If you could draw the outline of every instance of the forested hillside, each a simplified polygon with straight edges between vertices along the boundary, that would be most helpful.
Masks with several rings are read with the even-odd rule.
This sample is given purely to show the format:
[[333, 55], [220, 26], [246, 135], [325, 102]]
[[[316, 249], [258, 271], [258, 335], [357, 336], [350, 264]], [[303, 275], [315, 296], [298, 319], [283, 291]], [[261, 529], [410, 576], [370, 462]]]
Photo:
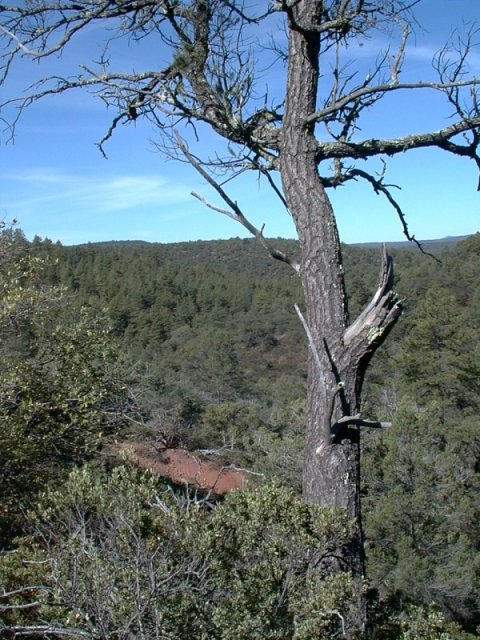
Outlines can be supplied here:
[[[4, 472], [1, 483], [2, 545], [19, 552], [5, 555], [0, 571], [10, 595], [0, 607], [9, 629], [36, 621], [20, 607], [32, 601], [28, 584], [48, 582], [49, 596], [40, 596], [42, 621], [62, 629], [78, 615], [79, 628], [93, 638], [153, 637], [162, 619], [167, 638], [336, 638], [350, 594], [350, 584], [328, 576], [327, 563], [309, 556], [309, 536], [338, 536], [348, 526], [330, 515], [312, 515], [296, 498], [301, 481], [307, 343], [293, 304], [303, 305], [300, 283], [287, 267], [274, 263], [252, 239], [162, 245], [131, 242], [66, 247], [36, 238], [29, 244], [19, 231], [3, 231], [1, 263], [2, 309], [1, 324], [3, 365], [0, 404], [3, 425], [0, 450]], [[392, 422], [390, 429], [363, 431], [363, 510], [367, 539], [369, 592], [372, 600], [373, 638], [474, 638], [480, 621], [480, 397], [480, 238], [478, 234], [443, 248], [435, 259], [410, 248], [392, 250], [396, 268], [396, 288], [404, 302], [404, 315], [369, 368], [363, 395], [367, 418]], [[208, 449], [213, 459], [246, 467], [264, 475], [262, 486], [226, 499], [220, 506], [184, 512], [180, 496], [151, 478], [120, 468], [112, 472], [100, 451], [113, 438], [166, 440], [192, 450]], [[377, 249], [344, 247], [351, 314], [359, 313], [375, 289], [380, 259]], [[128, 586], [154, 561], [147, 552], [160, 538], [172, 565], [156, 556], [155, 574], [163, 586], [164, 606], [146, 613], [127, 597]], [[57, 573], [18, 564], [18, 558], [43, 562], [45, 553], [55, 560]], [[130, 637], [122, 626], [127, 616], [150, 631]], [[135, 548], [137, 560], [117, 573], [124, 553]], [[107, 583], [118, 573], [118, 594], [110, 603]], [[295, 255], [295, 241], [277, 240], [280, 250]], [[167, 526], [152, 509], [153, 503], [171, 515]], [[103, 559], [92, 565], [93, 542], [103, 549]], [[90, 619], [103, 617], [105, 629], [96, 635]], [[176, 635], [180, 618], [187, 621], [188, 635]], [[234, 574], [235, 587], [227, 599], [221, 595]], [[77, 563], [78, 588], [72, 586], [70, 570]], [[309, 571], [316, 562], [325, 568], [311, 579]], [[60, 600], [64, 618], [55, 611]], [[140, 517], [144, 534], [135, 529]], [[173, 532], [184, 531], [183, 543]], [[199, 535], [196, 549], [191, 531]], [[256, 601], [259, 588], [266, 598]], [[225, 529], [236, 533], [222, 538]], [[55, 493], [60, 482], [66, 490]]]

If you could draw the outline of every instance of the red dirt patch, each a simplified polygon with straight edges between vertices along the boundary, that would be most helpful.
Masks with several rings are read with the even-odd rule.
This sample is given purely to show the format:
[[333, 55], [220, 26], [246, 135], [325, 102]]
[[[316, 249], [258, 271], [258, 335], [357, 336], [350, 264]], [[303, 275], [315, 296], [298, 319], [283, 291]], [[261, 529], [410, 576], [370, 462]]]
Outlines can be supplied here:
[[246, 486], [247, 478], [250, 473], [245, 470], [232, 467], [226, 467], [215, 464], [207, 460], [203, 460], [187, 450], [172, 448], [165, 448], [158, 450], [149, 442], [120, 442], [114, 447], [119, 450], [124, 451], [128, 459], [134, 462], [139, 466], [161, 476], [166, 477], [176, 484], [186, 484], [211, 491], [218, 495], [222, 495], [234, 489], [241, 489]]

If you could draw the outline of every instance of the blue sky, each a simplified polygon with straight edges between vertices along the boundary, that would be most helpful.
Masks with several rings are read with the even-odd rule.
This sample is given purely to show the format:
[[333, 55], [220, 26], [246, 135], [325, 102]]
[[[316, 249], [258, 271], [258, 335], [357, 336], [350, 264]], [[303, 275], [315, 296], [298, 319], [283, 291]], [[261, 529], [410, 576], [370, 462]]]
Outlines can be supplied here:
[[[119, 128], [107, 147], [108, 159], [103, 158], [95, 145], [105, 132], [112, 116], [99, 101], [85, 94], [72, 93], [61, 97], [36, 103], [22, 117], [17, 127], [14, 143], [8, 142], [5, 131], [0, 138], [0, 218], [16, 219], [29, 238], [36, 234], [69, 244], [107, 240], [137, 239], [162, 242], [247, 236], [245, 230], [233, 221], [208, 209], [189, 194], [194, 190], [223, 206], [190, 166], [163, 158], [151, 142], [154, 132], [148, 123], [136, 122], [133, 126]], [[438, 151], [413, 151], [389, 160], [387, 179], [403, 188], [395, 193], [407, 216], [410, 230], [419, 239], [436, 238], [473, 233], [480, 229], [480, 196], [476, 189], [478, 177], [473, 163]], [[341, 237], [344, 242], [391, 241], [403, 239], [400, 223], [383, 197], [375, 195], [367, 185], [352, 183], [330, 194], [336, 211]], [[425, 29], [418, 32], [407, 53], [406, 77], [413, 80], [431, 72], [431, 55], [441, 47], [453, 27], [462, 27], [462, 21], [480, 20], [479, 0], [424, 0], [417, 13]], [[423, 92], [420, 101], [412, 103], [410, 94], [390, 96], [369, 115], [363, 134], [396, 136], [413, 131], [422, 131], [448, 124], [447, 115], [431, 92]], [[268, 188], [251, 175], [231, 184], [230, 193], [257, 226], [265, 225], [265, 234], [270, 236], [294, 237], [294, 228], [290, 218]], [[99, 33], [97, 29], [84, 35], [63, 58], [39, 65], [27, 60], [16, 66], [9, 82], [0, 89], [0, 101], [57, 67], [73, 70], [78, 61], [96, 51]], [[153, 48], [120, 51], [124, 65], [138, 65], [157, 54]], [[386, 43], [372, 40], [367, 46], [355, 53], [359, 57], [378, 51]], [[477, 48], [471, 60], [472, 73], [480, 77], [480, 52]], [[207, 135], [201, 142], [202, 150], [207, 151], [213, 140]], [[265, 80], [273, 84], [281, 79], [271, 76]]]

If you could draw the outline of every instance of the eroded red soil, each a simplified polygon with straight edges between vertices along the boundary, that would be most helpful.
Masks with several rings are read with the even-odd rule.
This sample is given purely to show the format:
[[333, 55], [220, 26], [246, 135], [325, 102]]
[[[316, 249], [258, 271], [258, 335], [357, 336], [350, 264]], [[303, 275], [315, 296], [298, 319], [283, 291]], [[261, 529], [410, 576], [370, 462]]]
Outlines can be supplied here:
[[157, 450], [152, 443], [144, 442], [119, 442], [115, 448], [125, 452], [128, 459], [136, 463], [142, 468], [167, 478], [177, 484], [186, 484], [213, 492], [218, 495], [222, 495], [234, 489], [241, 489], [245, 487], [248, 478], [251, 474], [244, 470], [233, 467], [224, 467], [201, 458], [186, 450], [165, 448]]

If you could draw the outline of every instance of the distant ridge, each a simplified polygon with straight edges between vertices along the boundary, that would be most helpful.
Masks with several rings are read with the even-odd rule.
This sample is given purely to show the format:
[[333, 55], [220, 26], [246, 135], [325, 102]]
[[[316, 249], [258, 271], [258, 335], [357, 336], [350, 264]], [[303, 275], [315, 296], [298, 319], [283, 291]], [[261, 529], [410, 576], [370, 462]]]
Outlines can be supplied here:
[[[434, 251], [441, 251], [446, 247], [461, 242], [475, 234], [469, 234], [471, 235], [455, 236], [449, 236], [439, 239], [418, 240], [424, 249]], [[409, 249], [418, 250], [417, 245], [413, 242], [406, 241], [378, 242], [354, 243], [347, 246], [369, 249], [374, 249], [379, 248], [385, 243], [389, 249]]]
[[[151, 242], [142, 240], [117, 240], [90, 242], [70, 246], [84, 247], [93, 246], [97, 247], [112, 248], [123, 245], [135, 247], [154, 245], [177, 246], [187, 245], [187, 246], [221, 242], [244, 241], [256, 242], [255, 238], [251, 237], [245, 238], [234, 237], [229, 239], [209, 240], [195, 240], [163, 243], [156, 241]], [[417, 246], [414, 242], [404, 241], [395, 241], [355, 243], [343, 243], [350, 247], [369, 249], [378, 249], [385, 243], [389, 249], [407, 249], [418, 250]], [[445, 246], [453, 245], [466, 239], [475, 234], [471, 234], [460, 236], [449, 236], [438, 239], [419, 240], [419, 243], [426, 249], [437, 251], [442, 250]], [[296, 242], [295, 239], [275, 238], [269, 240], [280, 240], [287, 243]]]

